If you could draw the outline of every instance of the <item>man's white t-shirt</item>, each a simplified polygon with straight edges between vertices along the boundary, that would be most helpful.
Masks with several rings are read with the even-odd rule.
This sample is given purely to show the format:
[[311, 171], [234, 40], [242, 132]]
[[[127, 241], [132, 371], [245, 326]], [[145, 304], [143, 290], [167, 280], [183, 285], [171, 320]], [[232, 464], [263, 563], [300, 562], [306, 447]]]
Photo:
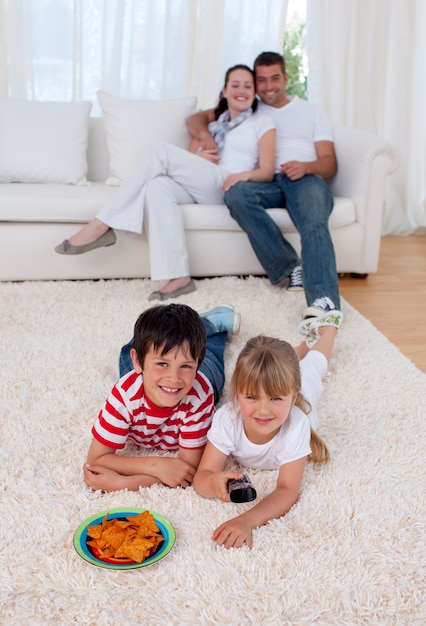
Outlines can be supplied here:
[[289, 96], [290, 102], [280, 108], [272, 107], [259, 100], [258, 111], [269, 116], [273, 120], [277, 132], [276, 145], [276, 171], [280, 171], [280, 165], [289, 161], [311, 162], [317, 160], [317, 155], [315, 149], [315, 143], [319, 141], [333, 141], [331, 126], [325, 114], [319, 106], [296, 96]]
[[225, 144], [222, 152], [220, 164], [222, 168], [226, 169], [228, 173], [233, 173], [253, 170], [259, 167], [259, 140], [267, 131], [275, 128], [271, 118], [256, 111], [256, 112], [243, 122], [232, 129], [226, 135]]
[[275, 436], [265, 444], [254, 444], [247, 437], [244, 430], [243, 419], [239, 412], [235, 411], [234, 405], [230, 402], [218, 409], [213, 418], [212, 425], [207, 435], [209, 441], [224, 454], [231, 455], [236, 462], [246, 467], [264, 469], [279, 469], [282, 465], [307, 456], [311, 453], [310, 442], [310, 427], [317, 427], [318, 419], [316, 406], [323, 390], [322, 379], [327, 369], [327, 360], [321, 352], [312, 349], [300, 363], [302, 382], [302, 394], [311, 405], [312, 409], [308, 416], [296, 406], [292, 408], [289, 416]]

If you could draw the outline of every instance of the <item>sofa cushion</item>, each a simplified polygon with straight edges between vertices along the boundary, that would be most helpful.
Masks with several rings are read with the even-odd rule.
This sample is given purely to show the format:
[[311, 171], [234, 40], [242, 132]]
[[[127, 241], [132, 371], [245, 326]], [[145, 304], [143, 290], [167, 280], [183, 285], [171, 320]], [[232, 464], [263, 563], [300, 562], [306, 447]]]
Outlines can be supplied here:
[[[183, 208], [184, 223], [186, 231], [197, 230], [213, 231], [217, 230], [230, 231], [240, 231], [241, 229], [235, 220], [231, 217], [229, 212], [225, 206], [209, 205], [185, 204]], [[344, 198], [335, 198], [333, 210], [329, 220], [330, 229], [342, 228], [354, 224], [356, 220], [355, 206], [352, 200]], [[280, 208], [266, 209], [269, 214], [279, 226], [282, 232], [295, 233], [296, 229], [287, 211]]]
[[102, 183], [91, 183], [85, 186], [54, 184], [12, 184], [1, 184], [0, 203], [0, 222], [59, 223], [79, 223], [88, 221], [94, 217], [102, 206], [117, 190]]
[[10, 98], [0, 98], [0, 182], [85, 184], [87, 174], [87, 154], [89, 119], [91, 102], [43, 102], [29, 101]]
[[[99, 183], [92, 183], [87, 186], [41, 185], [26, 185], [8, 184], [2, 185], [0, 197], [0, 219], [4, 222], [46, 222], [79, 223], [88, 221], [94, 217], [104, 203], [118, 191], [115, 187]], [[231, 217], [225, 205], [208, 205], [184, 204], [183, 209], [184, 221], [186, 230], [209, 231], [225, 230], [230, 231], [240, 231], [239, 226]], [[353, 224], [356, 220], [354, 203], [348, 198], [335, 198], [335, 205], [329, 221], [332, 229], [344, 227]], [[284, 232], [297, 232], [287, 212], [278, 208], [267, 210]]]
[[197, 101], [196, 97], [189, 97], [171, 100], [162, 100], [158, 101], [121, 99], [103, 91], [97, 91], [98, 99], [103, 112], [104, 123], [110, 160], [110, 170], [111, 176], [106, 180], [108, 184], [118, 185], [130, 175], [150, 142], [155, 141], [166, 141], [183, 148], [188, 148], [190, 139], [185, 122], [185, 118], [194, 112]]

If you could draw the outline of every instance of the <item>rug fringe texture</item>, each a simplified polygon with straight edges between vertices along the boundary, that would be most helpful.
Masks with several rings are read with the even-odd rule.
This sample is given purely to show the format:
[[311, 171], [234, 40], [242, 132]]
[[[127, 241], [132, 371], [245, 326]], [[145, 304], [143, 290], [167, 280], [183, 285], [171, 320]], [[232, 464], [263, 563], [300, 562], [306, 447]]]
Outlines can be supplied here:
[[[255, 530], [253, 549], [227, 550], [216, 546], [209, 537], [220, 523], [250, 506], [201, 499], [192, 488], [175, 490], [158, 485], [136, 492], [94, 493], [83, 483], [82, 468], [91, 438], [90, 426], [117, 377], [119, 348], [130, 338], [139, 312], [152, 305], [147, 298], [153, 287], [148, 280], [118, 280], [108, 281], [0, 283], [1, 342], [0, 489], [0, 620], [3, 626], [77, 624], [94, 626], [125, 625], [322, 625], [425, 625], [425, 431], [426, 377], [367, 320], [344, 301], [342, 306], [345, 317], [325, 381], [325, 390], [319, 405], [320, 433], [330, 448], [332, 459], [327, 467], [308, 466], [299, 500], [287, 515]], [[80, 522], [96, 512], [122, 506], [148, 508], [166, 517], [176, 529], [176, 544], [168, 556], [154, 565], [131, 571], [109, 571], [84, 562], [73, 548], [73, 535]], [[305, 306], [304, 295], [275, 289], [266, 278], [224, 278], [196, 280], [196, 291], [179, 299], [201, 312], [223, 303], [232, 303], [242, 318], [241, 334], [230, 338], [226, 350], [226, 373], [228, 381], [240, 349], [251, 336], [261, 334], [282, 337], [294, 344], [302, 340], [295, 330]], [[249, 474], [260, 498], [274, 488], [276, 472], [250, 470]]]

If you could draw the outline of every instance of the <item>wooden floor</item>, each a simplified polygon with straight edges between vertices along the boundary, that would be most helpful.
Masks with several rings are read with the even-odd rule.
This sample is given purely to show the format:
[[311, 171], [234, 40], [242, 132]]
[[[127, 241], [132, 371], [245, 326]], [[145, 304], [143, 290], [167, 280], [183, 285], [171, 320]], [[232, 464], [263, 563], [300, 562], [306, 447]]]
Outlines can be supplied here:
[[353, 278], [346, 275], [339, 277], [340, 293], [350, 304], [366, 317], [420, 369], [426, 373], [426, 333], [424, 329], [424, 320], [426, 312], [426, 236], [410, 236], [406, 237], [383, 237], [378, 272], [370, 275], [365, 280]]

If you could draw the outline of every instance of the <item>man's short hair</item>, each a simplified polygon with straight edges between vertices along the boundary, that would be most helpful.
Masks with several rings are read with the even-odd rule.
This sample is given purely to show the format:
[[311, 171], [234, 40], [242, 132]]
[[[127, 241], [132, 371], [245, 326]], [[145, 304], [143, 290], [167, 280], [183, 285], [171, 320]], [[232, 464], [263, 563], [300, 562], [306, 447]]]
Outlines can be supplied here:
[[206, 332], [202, 321], [198, 313], [188, 306], [183, 304], [157, 305], [146, 310], [140, 315], [135, 324], [132, 346], [135, 350], [139, 365], [143, 368], [144, 360], [151, 347], [156, 351], [161, 349], [161, 356], [176, 348], [188, 348], [191, 357], [197, 362], [197, 368], [204, 358], [206, 347]]
[[256, 73], [256, 67], [263, 66], [269, 66], [278, 64], [284, 74], [286, 72], [284, 56], [276, 52], [267, 51], [259, 54], [254, 62], [254, 69]]

